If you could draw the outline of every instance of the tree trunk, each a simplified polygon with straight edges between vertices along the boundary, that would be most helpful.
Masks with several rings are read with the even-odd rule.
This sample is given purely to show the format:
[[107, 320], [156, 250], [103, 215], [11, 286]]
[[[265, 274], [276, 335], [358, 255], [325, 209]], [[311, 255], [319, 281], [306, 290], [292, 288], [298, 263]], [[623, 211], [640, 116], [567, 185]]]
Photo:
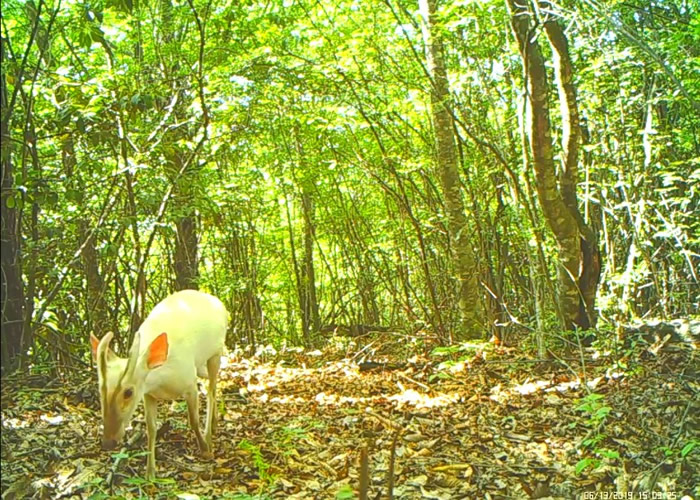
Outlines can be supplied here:
[[[528, 87], [528, 96], [531, 109], [530, 142], [534, 163], [536, 184], [539, 202], [548, 225], [552, 231], [557, 245], [559, 263], [557, 267], [558, 313], [563, 327], [570, 329], [579, 321], [580, 297], [577, 281], [581, 266], [580, 240], [577, 221], [563, 197], [572, 196], [575, 205], [575, 179], [569, 178], [563, 184], [573, 184], [566, 187], [559, 188], [555, 172], [548, 99], [548, 84], [544, 61], [538, 42], [531, 29], [530, 14], [528, 9], [517, 4], [515, 0], [508, 0], [512, 27], [518, 43], [525, 70]], [[578, 130], [567, 134], [567, 147], [578, 140]], [[566, 113], [565, 121], [572, 121], [571, 113]], [[566, 152], [576, 156], [576, 150]], [[575, 168], [569, 163], [568, 169]], [[563, 196], [562, 191], [569, 193]]]
[[241, 228], [244, 214], [240, 212], [229, 214], [230, 222], [226, 225], [231, 236], [230, 243], [231, 266], [235, 282], [244, 284], [234, 288], [233, 303], [240, 307], [242, 314], [234, 314], [232, 319], [234, 331], [242, 332], [246, 336], [248, 344], [255, 346], [256, 333], [263, 328], [263, 312], [257, 292], [257, 273], [256, 262], [251, 260], [251, 255], [256, 255], [255, 242], [255, 230], [250, 220], [247, 229]]
[[436, 29], [436, 0], [419, 0], [424, 19], [424, 36], [427, 48], [427, 57], [431, 78], [431, 96], [432, 114], [436, 137], [437, 157], [437, 166], [447, 213], [447, 225], [457, 283], [457, 288], [460, 318], [457, 337], [470, 338], [477, 338], [482, 336], [483, 329], [477, 270], [468, 234], [469, 230], [462, 196], [451, 113], [449, 106], [449, 90], [444, 58], [444, 48], [439, 29]]
[[[87, 310], [88, 328], [99, 338], [112, 329], [112, 323], [109, 315], [109, 311], [105, 298], [106, 290], [106, 286], [99, 268], [99, 256], [95, 244], [96, 238], [94, 232], [86, 242], [81, 257], [84, 269], [87, 286]], [[79, 221], [81, 234], [89, 234], [90, 229], [88, 220], [83, 219]]]
[[178, 177], [177, 176], [183, 166], [183, 158], [179, 151], [175, 150], [170, 156], [170, 162], [168, 162], [168, 173], [171, 178], [171, 182], [175, 183], [173, 197], [174, 212], [179, 215], [175, 221], [176, 231], [176, 236], [173, 267], [175, 274], [175, 290], [192, 289], [198, 289], [198, 241], [195, 210], [193, 204], [193, 195], [190, 187], [196, 182], [195, 173], [190, 167]]
[[196, 220], [193, 214], [179, 218], [176, 222], [176, 227], [177, 235], [175, 247], [174, 263], [175, 275], [175, 286], [176, 290], [190, 289], [198, 289], [198, 241], [196, 229]]
[[576, 220], [580, 235], [580, 249], [582, 261], [578, 282], [580, 292], [579, 309], [574, 323], [584, 329], [595, 326], [597, 319], [595, 308], [595, 298], [600, 276], [601, 264], [598, 233], [586, 223], [579, 209], [576, 194], [578, 179], [578, 167], [579, 147], [582, 135], [577, 104], [576, 90], [573, 80], [573, 66], [570, 58], [567, 39], [560, 24], [553, 19], [544, 23], [546, 32], [552, 48], [557, 78], [557, 83], [562, 120], [562, 137], [564, 156], [562, 174], [560, 178], [562, 198], [570, 213]]
[[[188, 171], [183, 172], [178, 176], [183, 166], [183, 154], [176, 144], [178, 139], [186, 137], [191, 140], [190, 134], [185, 129], [177, 132], [172, 138], [172, 146], [167, 169], [169, 175], [175, 184], [173, 194], [174, 212], [181, 215], [175, 220], [176, 230], [176, 236], [173, 267], [175, 274], [175, 290], [192, 289], [198, 289], [198, 245], [197, 220], [193, 202], [193, 191], [191, 187], [196, 181], [196, 168], [188, 165]], [[162, 32], [162, 41], [165, 46], [172, 45], [174, 37], [173, 5], [170, 0], [161, 0], [162, 23], [165, 28]], [[164, 72], [163, 77], [167, 79], [173, 79], [176, 63], [171, 61], [163, 67]], [[173, 85], [172, 91], [179, 94], [178, 102], [187, 102], [183, 92], [177, 85]], [[178, 120], [185, 121], [182, 107], [177, 107], [174, 113]]]
[[303, 187], [302, 200], [305, 226], [304, 231], [304, 264], [302, 268], [302, 278], [304, 290], [303, 316], [303, 320], [305, 324], [305, 332], [309, 329], [314, 332], [320, 331], [320, 324], [319, 307], [316, 293], [314, 264], [313, 247], [315, 240], [315, 213], [313, 200], [307, 189]]
[[306, 346], [310, 346], [311, 342], [309, 331], [308, 319], [305, 314], [305, 307], [303, 269], [300, 268], [297, 256], [291, 212], [289, 204], [289, 200], [285, 195], [285, 204], [287, 219], [291, 258], [297, 287], [297, 294], [299, 309], [302, 315], [302, 335], [303, 341]]
[[[7, 66], [3, 64], [0, 79], [1, 118], [0, 123], [1, 146], [0, 153], [1, 175], [0, 218], [0, 305], [1, 309], [2, 353], [0, 370], [4, 376], [15, 369], [23, 348], [22, 344], [24, 323], [24, 297], [20, 253], [20, 240], [17, 205], [19, 201], [19, 192], [15, 190], [11, 150], [10, 123], [11, 111], [9, 107], [5, 70]], [[5, 37], [0, 37], [2, 60], [6, 60]]]

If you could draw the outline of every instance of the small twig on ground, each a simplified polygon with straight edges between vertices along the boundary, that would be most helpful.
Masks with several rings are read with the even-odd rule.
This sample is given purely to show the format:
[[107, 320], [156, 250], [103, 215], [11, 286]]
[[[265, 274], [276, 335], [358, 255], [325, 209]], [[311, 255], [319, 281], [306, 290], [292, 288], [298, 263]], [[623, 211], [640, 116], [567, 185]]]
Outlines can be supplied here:
[[367, 411], [366, 414], [375, 418], [381, 422], [385, 427], [393, 429], [400, 429], [399, 425], [394, 423], [390, 420], [377, 414], [372, 411]]
[[368, 450], [367, 444], [362, 446], [360, 454], [360, 466], [359, 489], [359, 496], [360, 500], [368, 500], [369, 480]]
[[393, 493], [395, 478], [395, 466], [396, 448], [397, 442], [399, 437], [402, 432], [401, 430], [396, 430], [393, 437], [391, 445], [390, 454], [390, 459], [388, 471], [387, 476], [387, 486], [388, 490], [387, 495], [388, 500], [393, 500]]
[[412, 378], [400, 372], [397, 372], [397, 375], [402, 378], [410, 382], [419, 386], [419, 387], [423, 388], [428, 391], [429, 391], [433, 390], [427, 385], [415, 380]]

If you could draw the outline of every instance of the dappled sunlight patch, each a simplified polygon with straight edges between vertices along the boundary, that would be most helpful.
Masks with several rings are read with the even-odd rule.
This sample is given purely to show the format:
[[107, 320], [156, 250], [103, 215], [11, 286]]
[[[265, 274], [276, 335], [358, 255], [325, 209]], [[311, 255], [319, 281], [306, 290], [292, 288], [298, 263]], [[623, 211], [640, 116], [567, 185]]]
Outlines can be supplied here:
[[[573, 380], [561, 382], [555, 385], [549, 380], [543, 380], [529, 381], [507, 387], [505, 387], [501, 384], [497, 384], [491, 387], [491, 391], [490, 399], [502, 403], [516, 395], [524, 396], [531, 395], [541, 392], [548, 393], [556, 391], [556, 392], [563, 393], [568, 391], [580, 389], [584, 384], [581, 379], [577, 378]], [[599, 384], [603, 377], [598, 377], [588, 381], [585, 385], [590, 389], [595, 389]]]
[[[555, 390], [559, 392], [564, 392], [568, 390], [579, 389], [584, 385], [581, 379], [577, 379], [569, 382], [563, 382], [553, 387], [545, 389], [545, 392], [550, 392]], [[595, 389], [603, 378], [604, 377], [598, 377], [591, 380], [587, 381], [585, 385], [590, 389]]]
[[625, 377], [627, 375], [623, 372], [618, 370], [608, 370], [607, 374], [606, 372], [606, 377], [609, 379], [615, 380], [620, 379]]
[[452, 363], [443, 363], [440, 365], [440, 369], [445, 371], [453, 375], [456, 375], [461, 373], [467, 371], [469, 363], [466, 361], [459, 361]]
[[510, 397], [510, 393], [507, 390], [503, 389], [501, 384], [497, 384], [492, 386], [490, 392], [490, 399], [499, 403], [502, 403]]
[[306, 403], [307, 399], [301, 396], [287, 395], [281, 396], [274, 396], [268, 400], [273, 403], [284, 404], [301, 404]]
[[533, 382], [528, 382], [518, 385], [514, 386], [513, 391], [522, 395], [525, 395], [533, 393], [550, 385], [550, 382], [541, 380]]
[[39, 419], [51, 425], [59, 425], [64, 422], [64, 417], [61, 415], [46, 414], [42, 414]]
[[345, 360], [328, 363], [322, 367], [318, 370], [324, 373], [335, 374], [339, 374], [347, 378], [354, 379], [360, 377], [361, 375], [358, 368], [356, 364], [352, 364]]
[[[310, 368], [303, 364], [299, 367], [286, 366], [281, 363], [266, 363], [256, 364], [247, 359], [226, 366], [229, 373], [225, 379], [240, 378], [244, 384], [241, 392], [245, 394], [262, 393], [267, 391], [284, 392], [289, 391], [291, 387], [301, 384], [308, 384], [317, 385], [321, 382], [325, 385], [332, 384], [339, 380], [352, 381], [362, 376], [356, 364], [346, 361], [328, 362], [317, 368]], [[289, 403], [291, 399], [286, 399], [283, 394], [277, 401], [283, 403]]]
[[231, 355], [222, 355], [220, 358], [220, 371], [223, 372], [227, 371], [227, 370], [234, 362]]
[[378, 398], [357, 397], [332, 394], [327, 394], [323, 392], [316, 394], [316, 396], [312, 399], [319, 404], [324, 405], [343, 405], [347, 404], [354, 405], [358, 403], [369, 403]]
[[458, 401], [460, 397], [457, 393], [443, 394], [445, 393], [439, 393], [435, 396], [431, 396], [412, 389], [408, 389], [400, 393], [386, 398], [390, 401], [397, 401], [399, 408], [407, 405], [419, 408], [429, 408], [444, 407], [449, 405]]
[[67, 422], [67, 419], [65, 415], [52, 412], [33, 412], [33, 413], [26, 415], [24, 419], [21, 419], [13, 417], [6, 417], [3, 413], [2, 420], [2, 427], [8, 429], [22, 429], [30, 427], [39, 428], [45, 428], [49, 426], [58, 426]]
[[17, 418], [6, 418], [2, 417], [2, 427], [10, 429], [20, 429], [29, 427], [30, 423], [25, 419], [21, 420]]
[[277, 386], [277, 381], [266, 381], [256, 384], [250, 383], [246, 385], [245, 389], [248, 393], [257, 392], [263, 392], [267, 389]]
[[242, 373], [242, 377], [246, 385], [246, 389], [250, 392], [258, 392], [275, 387], [284, 383], [298, 381], [311, 376], [316, 371], [306, 368], [291, 368], [266, 364]]

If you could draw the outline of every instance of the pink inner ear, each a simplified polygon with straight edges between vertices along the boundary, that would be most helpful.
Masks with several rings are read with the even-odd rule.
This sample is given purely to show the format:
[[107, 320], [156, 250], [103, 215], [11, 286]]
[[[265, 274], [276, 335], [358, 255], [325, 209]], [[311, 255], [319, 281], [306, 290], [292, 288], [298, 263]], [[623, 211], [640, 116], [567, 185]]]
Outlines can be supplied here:
[[92, 354], [93, 360], [96, 360], [97, 356], [97, 348], [99, 344], [99, 341], [91, 332], [90, 339], [92, 350]]
[[157, 338], [153, 340], [149, 348], [147, 360], [147, 365], [149, 369], [155, 368], [163, 364], [167, 360], [168, 352], [168, 346], [167, 333], [163, 332]]

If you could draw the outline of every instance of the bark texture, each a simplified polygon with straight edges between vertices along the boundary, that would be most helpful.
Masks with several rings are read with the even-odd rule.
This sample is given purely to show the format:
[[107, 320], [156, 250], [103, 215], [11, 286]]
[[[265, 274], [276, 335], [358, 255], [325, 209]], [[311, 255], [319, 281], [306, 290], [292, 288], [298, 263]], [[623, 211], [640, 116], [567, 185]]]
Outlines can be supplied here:
[[444, 48], [442, 38], [436, 26], [436, 0], [420, 0], [421, 10], [425, 19], [424, 36], [427, 47], [427, 57], [431, 80], [431, 98], [432, 114], [436, 140], [438, 173], [445, 202], [450, 243], [456, 276], [460, 315], [460, 323], [456, 337], [477, 338], [483, 335], [484, 328], [482, 322], [481, 303], [478, 291], [478, 273], [468, 232], [468, 225], [462, 196], [455, 142], [447, 76], [444, 58]]
[[[100, 338], [109, 331], [114, 329], [109, 314], [109, 310], [106, 299], [106, 286], [99, 265], [99, 255], [95, 244], [96, 240], [95, 234], [91, 234], [85, 244], [81, 257], [87, 284], [88, 316], [88, 324], [90, 331]], [[90, 228], [87, 220], [80, 220], [81, 234], [89, 234]]]
[[313, 199], [307, 188], [304, 188], [302, 194], [302, 201], [304, 217], [304, 262], [302, 268], [302, 284], [303, 288], [301, 292], [302, 301], [302, 319], [304, 331], [306, 336], [310, 332], [318, 332], [320, 329], [320, 321], [319, 308], [316, 291], [313, 248], [315, 241], [315, 211]]
[[[519, 4], [514, 0], [507, 0], [511, 18], [511, 24], [518, 43], [520, 53], [524, 64], [528, 88], [528, 97], [531, 110], [530, 135], [530, 146], [534, 164], [537, 194], [544, 216], [554, 236], [557, 246], [559, 261], [557, 268], [558, 312], [563, 326], [568, 329], [573, 327], [579, 315], [579, 302], [580, 296], [577, 281], [581, 266], [581, 258], [578, 226], [576, 219], [565, 202], [563, 194], [559, 189], [555, 168], [549, 108], [548, 82], [543, 55], [535, 34], [531, 28], [531, 14], [526, 5]], [[569, 194], [573, 193], [575, 204], [575, 179], [569, 189]], [[567, 141], [573, 140], [570, 132]]]
[[[1, 176], [0, 217], [0, 292], [2, 351], [0, 370], [4, 375], [15, 369], [23, 350], [24, 308], [24, 291], [20, 255], [20, 233], [18, 217], [19, 192], [15, 190], [11, 148], [10, 125], [11, 110], [9, 105], [5, 71], [6, 67], [3, 63], [0, 79], [0, 125], [1, 145], [0, 154]], [[2, 59], [5, 60], [5, 38], [0, 36]]]
[[598, 234], [585, 220], [579, 209], [576, 194], [578, 179], [578, 167], [579, 149], [582, 135], [577, 104], [576, 88], [573, 82], [573, 66], [570, 58], [567, 39], [561, 25], [555, 20], [549, 20], [543, 24], [552, 49], [556, 73], [562, 122], [562, 136], [563, 162], [560, 182], [562, 197], [567, 208], [576, 221], [580, 236], [581, 267], [578, 279], [578, 285], [580, 293], [579, 308], [574, 323], [580, 327], [585, 329], [596, 326], [597, 318], [595, 307], [595, 297], [600, 277], [601, 263]]
[[183, 164], [182, 156], [176, 151], [172, 158], [173, 169], [171, 173], [176, 184], [173, 195], [175, 213], [180, 214], [175, 221], [176, 231], [176, 236], [174, 256], [175, 290], [192, 289], [198, 289], [198, 247], [197, 222], [194, 206], [194, 199], [191, 188], [194, 182], [194, 172], [185, 172], [177, 179], [177, 173], [181, 171]]
[[[198, 241], [196, 227], [196, 219], [194, 215], [187, 215], [177, 219], [176, 224], [177, 235], [175, 249], [174, 261], [175, 277], [176, 281], [175, 286], [176, 290], [191, 289], [198, 289]], [[186, 208], [191, 212], [187, 204], [178, 208]]]

